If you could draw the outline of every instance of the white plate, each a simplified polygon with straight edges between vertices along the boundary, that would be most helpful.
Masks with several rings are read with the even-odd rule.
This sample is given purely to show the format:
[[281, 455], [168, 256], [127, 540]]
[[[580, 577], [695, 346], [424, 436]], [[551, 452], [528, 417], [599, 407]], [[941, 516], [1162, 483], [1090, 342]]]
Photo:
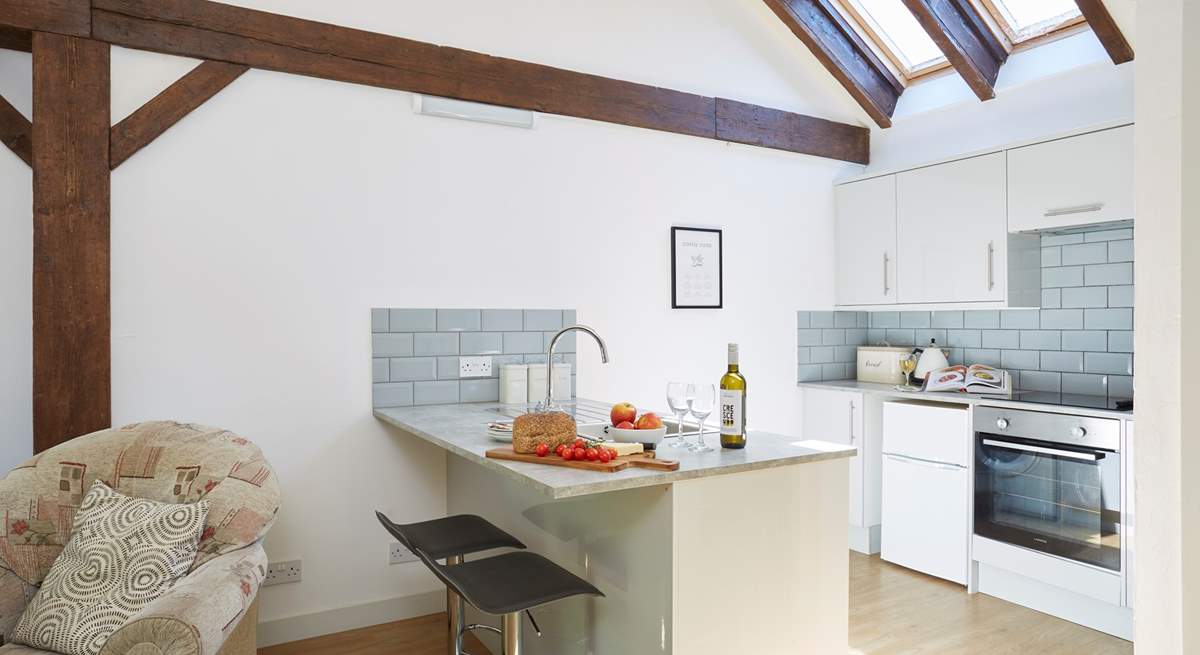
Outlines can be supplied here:
[[494, 441], [506, 443], [512, 443], [513, 439], [511, 433], [505, 434], [495, 433], [488, 430], [488, 437]]

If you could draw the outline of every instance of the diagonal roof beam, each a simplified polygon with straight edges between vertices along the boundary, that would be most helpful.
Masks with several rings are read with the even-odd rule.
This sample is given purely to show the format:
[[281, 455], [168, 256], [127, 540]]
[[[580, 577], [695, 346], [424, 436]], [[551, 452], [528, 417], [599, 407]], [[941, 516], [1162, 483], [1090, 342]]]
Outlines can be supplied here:
[[234, 81], [248, 70], [248, 66], [206, 60], [170, 86], [157, 96], [111, 129], [110, 148], [110, 167], [115, 170], [121, 164]]
[[1076, 0], [1076, 4], [1115, 64], [1121, 64], [1134, 60], [1134, 51], [1107, 9], [1102, 0]]
[[27, 119], [4, 98], [0, 95], [0, 142], [6, 145], [15, 154], [27, 164], [32, 165], [32, 123]]
[[831, 0], [763, 0], [881, 127], [889, 127], [896, 103], [904, 87], [831, 3]]
[[978, 97], [985, 101], [995, 97], [994, 88], [999, 71], [1009, 54], [998, 37], [994, 34], [976, 8], [969, 0], [902, 0], [927, 33]]

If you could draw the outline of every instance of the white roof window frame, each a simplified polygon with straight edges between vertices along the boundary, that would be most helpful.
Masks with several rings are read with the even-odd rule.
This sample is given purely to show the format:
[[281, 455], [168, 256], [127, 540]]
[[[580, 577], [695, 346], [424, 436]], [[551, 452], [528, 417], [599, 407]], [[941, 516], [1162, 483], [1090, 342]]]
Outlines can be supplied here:
[[998, 37], [1003, 41], [1010, 52], [1028, 48], [1061, 38], [1089, 28], [1085, 17], [1078, 10], [1072, 14], [1061, 15], [1026, 27], [1019, 32], [1014, 19], [1003, 5], [1003, 0], [970, 0], [975, 4], [981, 15], [985, 17]]
[[905, 58], [900, 54], [899, 49], [888, 35], [871, 17], [857, 0], [834, 0], [833, 4], [872, 49], [881, 61], [885, 63], [898, 80], [906, 87], [919, 80], [948, 71], [953, 71], [951, 64], [944, 56], [911, 68], [905, 62]]

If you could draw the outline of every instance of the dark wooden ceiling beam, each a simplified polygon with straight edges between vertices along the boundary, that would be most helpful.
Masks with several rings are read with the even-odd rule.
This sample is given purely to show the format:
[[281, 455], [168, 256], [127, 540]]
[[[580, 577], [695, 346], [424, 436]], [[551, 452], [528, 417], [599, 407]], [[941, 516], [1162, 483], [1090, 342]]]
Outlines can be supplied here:
[[[243, 65], [263, 69], [608, 122], [706, 138], [717, 138], [716, 98], [546, 66], [202, 0], [94, 0], [93, 37], [120, 46]], [[783, 137], [794, 152], [828, 157], [829, 146], [825, 139], [811, 143], [801, 138]], [[867, 156], [864, 148], [847, 158], [855, 162]]]
[[764, 0], [773, 11], [847, 90], [880, 127], [889, 127], [896, 103], [905, 88], [838, 11], [829, 0]]
[[1007, 59], [1009, 53], [970, 0], [903, 0], [905, 4], [927, 33], [974, 92], [982, 101], [995, 98], [995, 84], [1001, 67]]
[[0, 25], [0, 49], [30, 52], [32, 47], [32, 35], [31, 31], [17, 28], [6, 25]]
[[109, 161], [110, 110], [110, 45], [77, 37], [35, 32], [33, 39], [33, 406], [34, 452], [40, 452], [65, 440], [111, 426], [110, 251], [110, 184]]
[[223, 62], [207, 61], [202, 63], [111, 129], [110, 166], [114, 170], [132, 156], [234, 81], [248, 70], [248, 66]]
[[28, 165], [32, 165], [32, 123], [4, 98], [0, 95], [0, 142], [4, 143], [8, 148]]
[[86, 37], [91, 34], [91, 0], [1, 0], [0, 5], [0, 25], [27, 31], [40, 31], [68, 35]]
[[727, 141], [794, 152], [801, 148], [808, 150], [810, 154], [862, 164], [869, 163], [869, 129], [722, 98], [716, 98], [717, 138]]
[[1105, 6], [1103, 0], [1076, 0], [1076, 3], [1084, 17], [1110, 56], [1114, 64], [1122, 64], [1134, 60], [1134, 51], [1129, 43]]

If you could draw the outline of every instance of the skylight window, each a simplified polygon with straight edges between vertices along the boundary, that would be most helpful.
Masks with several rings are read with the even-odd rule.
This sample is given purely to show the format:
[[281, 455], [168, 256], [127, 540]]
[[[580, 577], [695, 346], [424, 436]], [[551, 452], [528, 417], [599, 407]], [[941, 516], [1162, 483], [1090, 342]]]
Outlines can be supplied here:
[[1075, 0], [981, 0], [1004, 31], [1011, 43], [1015, 45], [1084, 21]]
[[878, 52], [890, 62], [897, 73], [907, 82], [923, 74], [942, 69], [948, 65], [946, 58], [904, 4], [898, 0], [840, 0], [841, 8]]

